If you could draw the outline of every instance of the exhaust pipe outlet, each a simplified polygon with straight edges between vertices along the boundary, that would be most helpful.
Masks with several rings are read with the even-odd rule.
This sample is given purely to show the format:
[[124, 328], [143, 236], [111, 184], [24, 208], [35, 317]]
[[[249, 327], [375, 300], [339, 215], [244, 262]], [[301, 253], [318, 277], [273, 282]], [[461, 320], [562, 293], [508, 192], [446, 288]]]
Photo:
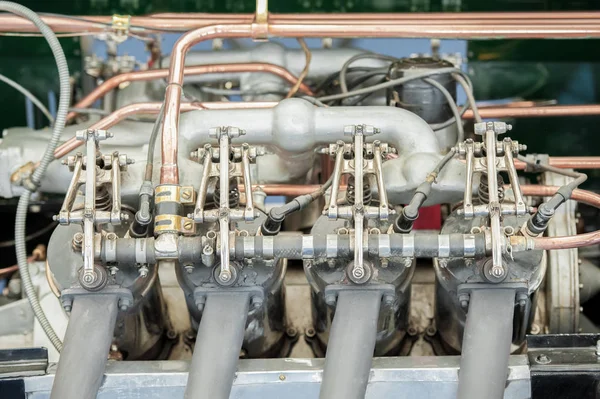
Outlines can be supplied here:
[[339, 293], [337, 304], [329, 338], [323, 375], [320, 392], [320, 399], [344, 398], [349, 399], [364, 399], [368, 383], [377, 334], [377, 326], [382, 295], [381, 291], [373, 290], [348, 289]]
[[508, 364], [511, 348], [513, 329], [513, 321], [516, 291], [512, 289], [498, 289], [473, 290], [471, 297], [464, 331], [460, 364], [458, 392], [457, 399], [485, 398], [494, 399], [503, 399], [508, 373]]
[[185, 399], [228, 399], [231, 391], [241, 349], [249, 310], [250, 292], [225, 292], [212, 293], [207, 297], [197, 336], [196, 343], [189, 372], [185, 395]]
[[55, 376], [50, 399], [96, 399], [102, 380], [113, 336], [118, 312], [118, 296], [98, 294], [76, 297], [73, 302], [72, 309], [64, 340], [64, 345], [60, 358]]

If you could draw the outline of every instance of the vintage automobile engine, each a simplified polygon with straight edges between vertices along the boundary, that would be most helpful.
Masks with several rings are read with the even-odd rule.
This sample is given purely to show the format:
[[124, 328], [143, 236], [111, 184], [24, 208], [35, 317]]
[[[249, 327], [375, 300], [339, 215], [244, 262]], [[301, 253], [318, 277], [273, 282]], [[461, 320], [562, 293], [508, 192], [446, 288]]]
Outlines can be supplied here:
[[[410, 397], [535, 398], [534, 368], [561, 361], [539, 351], [536, 339], [572, 333], [595, 358], [597, 334], [581, 334], [579, 275], [585, 274], [599, 290], [597, 266], [578, 262], [577, 248], [599, 244], [599, 232], [576, 233], [575, 201], [599, 208], [600, 195], [578, 188], [588, 177], [580, 170], [598, 168], [600, 159], [527, 154], [527, 143], [514, 140], [507, 118], [526, 111], [552, 114], [554, 106], [483, 106], [474, 99], [472, 79], [455, 56], [440, 53], [390, 56], [346, 46], [307, 47], [303, 37], [488, 37], [496, 22], [459, 33], [460, 16], [445, 34], [424, 26], [415, 34], [401, 14], [353, 16], [333, 13], [333, 21], [292, 15], [214, 15], [161, 14], [145, 17], [113, 16], [109, 25], [103, 18], [39, 15], [17, 4], [0, 1], [0, 32], [41, 32], [51, 46], [59, 69], [60, 101], [49, 129], [6, 128], [0, 143], [0, 195], [16, 213], [14, 244], [18, 262], [6, 289], [18, 292], [0, 308], [3, 323], [19, 311], [27, 320], [0, 330], [0, 347], [24, 350], [0, 355], [0, 384], [21, 380], [27, 397], [55, 399], [161, 397], [212, 398], [366, 398]], [[89, 90], [79, 89], [68, 69], [55, 33], [95, 33], [113, 50], [129, 36], [141, 36], [152, 50], [151, 61], [134, 70], [131, 59], [111, 52], [107, 61], [86, 57], [87, 73], [94, 83]], [[44, 250], [31, 248], [29, 223], [37, 218], [50, 220]], [[533, 21], [508, 33], [520, 38], [560, 35], [560, 29], [541, 32]], [[174, 29], [183, 32], [168, 56], [162, 54], [155, 36]], [[259, 41], [250, 47], [220, 48], [217, 39], [249, 38]], [[271, 40], [276, 37], [299, 38], [300, 49]], [[205, 39], [217, 42], [211, 52], [191, 49]], [[9, 356], [28, 359], [30, 363], [16, 367]], [[465, 105], [456, 105], [462, 92]]]

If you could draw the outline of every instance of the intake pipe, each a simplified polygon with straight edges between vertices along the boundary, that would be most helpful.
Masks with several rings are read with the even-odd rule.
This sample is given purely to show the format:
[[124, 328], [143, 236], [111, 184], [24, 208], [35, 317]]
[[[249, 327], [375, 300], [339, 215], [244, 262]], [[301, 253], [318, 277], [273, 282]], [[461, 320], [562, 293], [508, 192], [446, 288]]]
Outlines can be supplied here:
[[382, 295], [380, 291], [350, 290], [340, 292], [328, 342], [323, 377], [320, 390], [320, 399], [344, 398], [349, 399], [364, 399], [367, 387], [376, 340], [377, 326]]
[[72, 309], [64, 340], [64, 345], [60, 358], [55, 376], [50, 399], [95, 399], [101, 384], [115, 327], [118, 311], [118, 296], [99, 294], [77, 297], [73, 302]]
[[250, 293], [240, 292], [219, 292], [208, 295], [200, 323], [185, 392], [185, 399], [228, 399], [231, 391], [241, 349], [249, 310]]
[[463, 338], [457, 399], [471, 399], [478, 398], [503, 399], [508, 373], [508, 363], [513, 331], [513, 321], [515, 298], [515, 290], [498, 288], [490, 289], [474, 290], [471, 294]]

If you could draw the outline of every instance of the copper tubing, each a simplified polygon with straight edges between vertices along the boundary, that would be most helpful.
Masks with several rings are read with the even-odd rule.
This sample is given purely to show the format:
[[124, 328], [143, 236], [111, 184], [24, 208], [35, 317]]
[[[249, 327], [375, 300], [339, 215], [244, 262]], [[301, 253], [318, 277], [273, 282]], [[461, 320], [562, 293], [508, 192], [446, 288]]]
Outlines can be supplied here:
[[[515, 107], [511, 106], [489, 107], [483, 107], [479, 108], [479, 112], [484, 119], [506, 118], [539, 117], [574, 116], [600, 115], [600, 105], [594, 104], [592, 105], [563, 105], [541, 106]], [[472, 110], [468, 109], [463, 116], [464, 119], [474, 119]]]
[[[559, 168], [566, 169], [600, 169], [600, 157], [595, 157], [591, 156], [587, 157], [549, 157], [549, 165]], [[520, 170], [525, 170], [526, 164], [520, 161], [516, 160], [514, 162], [517, 169]]]
[[[170, 80], [166, 90], [165, 101], [166, 107], [162, 138], [162, 153], [161, 184], [179, 184], [177, 159], [179, 108], [181, 101], [185, 55], [192, 46], [202, 41], [217, 38], [236, 38], [251, 37], [266, 27], [256, 27], [252, 24], [238, 24], [236, 25], [218, 25], [197, 29], [184, 34], [176, 43], [172, 52], [169, 78]], [[288, 24], [269, 23], [268, 30], [271, 35], [286, 37], [329, 37], [334, 38], [358, 36], [363, 37], [398, 37], [403, 35], [403, 29], [410, 29], [406, 25], [398, 24], [390, 25], [346, 23], [334, 22], [334, 23], [313, 25], [292, 23]], [[512, 26], [507, 25], [498, 30], [490, 29], [491, 36], [513, 37], [524, 25]], [[440, 32], [448, 32], [452, 31], [456, 34], [464, 34], [468, 37], [467, 31], [475, 31], [481, 28], [476, 26], [463, 32], [456, 30], [451, 27], [441, 28]], [[429, 27], [429, 24], [421, 24], [416, 28]], [[568, 24], [567, 29], [578, 29]], [[533, 32], [527, 31], [528, 36]], [[590, 36], [588, 31], [585, 36]]]
[[179, 184], [179, 174], [177, 161], [179, 114], [184, 76], [185, 55], [192, 46], [202, 41], [217, 38], [235, 38], [252, 37], [253, 30], [252, 25], [244, 24], [242, 25], [217, 25], [195, 30], [182, 35], [173, 47], [169, 72], [169, 83], [166, 89], [165, 100], [165, 110], [162, 134], [162, 160], [160, 176], [160, 184]]
[[[298, 82], [298, 78], [282, 67], [277, 65], [266, 63], [239, 63], [237, 64], [216, 64], [193, 66], [184, 68], [184, 74], [192, 76], [206, 74], [232, 73], [241, 72], [257, 72], [273, 74], [285, 80], [293, 86]], [[121, 74], [108, 79], [75, 105], [74, 108], [86, 108], [92, 105], [96, 101], [114, 89], [125, 83], [140, 81], [145, 81], [168, 78], [169, 69], [154, 69], [156, 70], [136, 71]], [[299, 90], [311, 96], [315, 94], [306, 84], [300, 83]], [[70, 119], [76, 116], [78, 112], [70, 112], [66, 118]]]
[[[575, 189], [570, 197], [571, 199], [600, 209], [600, 194], [595, 193], [587, 190]], [[536, 185], [521, 185], [522, 194], [528, 196], [551, 196], [555, 194], [560, 187], [556, 186]]]
[[[334, 14], [329, 13], [315, 14], [310, 13], [302, 14], [285, 14], [269, 13], [269, 20], [321, 20], [332, 21], [337, 19], [343, 14], [343, 19], [356, 20], [363, 20], [380, 19], [385, 16], [395, 21], [405, 19], [435, 21], [490, 20], [500, 19], [529, 20], [541, 18], [558, 20], [565, 19], [593, 19], [597, 18], [597, 13], [593, 12], [494, 12], [490, 13], [482, 12], [470, 12], [468, 13], [356, 13]], [[242, 20], [253, 17], [253, 14], [222, 14], [200, 13], [156, 13], [147, 16], [155, 18], [190, 19], [202, 20], [211, 19], [228, 18]]]
[[[469, 38], [581, 38], [600, 37], [600, 13], [591, 12], [584, 16], [580, 13], [525, 13], [425, 14], [414, 15], [408, 14], [318, 14], [293, 15], [271, 14], [269, 18], [269, 33], [289, 37], [402, 37]], [[138, 26], [150, 31], [172, 30], [181, 32], [217, 24], [223, 25], [234, 24], [253, 24], [254, 14], [213, 15], [205, 14], [200, 18], [194, 18], [184, 15], [180, 18], [142, 17], [131, 17], [131, 30], [139, 32]], [[43, 20], [51, 26], [54, 31], [63, 33], [84, 32], [103, 32], [110, 29], [112, 17], [102, 16], [98, 17], [84, 16], [85, 21], [56, 16], [44, 16]], [[37, 32], [36, 28], [28, 21], [12, 15], [0, 15], [1, 31], [20, 32]]]
[[[160, 102], [150, 102], [148, 103], [141, 103], [131, 104], [121, 108], [89, 127], [89, 129], [96, 129], [107, 130], [114, 126], [128, 117], [136, 115], [151, 115], [159, 113], [162, 103]], [[183, 103], [180, 111], [185, 112], [197, 110], [212, 109], [239, 109], [268, 108], [272, 107], [277, 103], [271, 102], [199, 102], [195, 103]], [[56, 148], [54, 155], [56, 159], [61, 158], [84, 143], [73, 137]]]

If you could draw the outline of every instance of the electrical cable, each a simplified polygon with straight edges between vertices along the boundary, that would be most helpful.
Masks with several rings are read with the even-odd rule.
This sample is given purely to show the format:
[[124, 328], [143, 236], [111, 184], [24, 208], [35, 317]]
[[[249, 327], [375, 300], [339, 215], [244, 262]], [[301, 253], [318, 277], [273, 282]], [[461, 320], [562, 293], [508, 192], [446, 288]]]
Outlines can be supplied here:
[[297, 38], [297, 40], [304, 52], [305, 56], [305, 66], [304, 68], [298, 77], [297, 81], [284, 98], [290, 98], [295, 95], [298, 91], [303, 81], [309, 73], [309, 69], [312, 57], [312, 54], [305, 41], [303, 38]]
[[33, 173], [30, 179], [24, 182], [25, 191], [21, 196], [18, 203], [15, 220], [15, 249], [24, 291], [30, 303], [34, 313], [42, 328], [59, 353], [62, 349], [62, 343], [47, 318], [40, 304], [35, 287], [33, 285], [28, 267], [25, 236], [26, 222], [29, 202], [32, 192], [36, 191], [40, 184], [50, 163], [54, 158], [54, 151], [57, 146], [66, 123], [68, 110], [70, 103], [70, 78], [68, 66], [64, 52], [56, 36], [50, 27], [34, 12], [28, 8], [16, 3], [5, 1], [0, 1], [0, 10], [9, 12], [30, 20], [43, 34], [51, 49], [57, 65], [59, 80], [60, 92], [58, 110], [52, 134], [39, 166]]
[[306, 208], [310, 204], [317, 199], [325, 194], [326, 190], [333, 184], [333, 173], [325, 183], [312, 193], [299, 196], [287, 203], [281, 206], [272, 208], [267, 215], [266, 219], [261, 226], [261, 231], [264, 236], [270, 236], [278, 234], [286, 217], [293, 213]]
[[[336, 71], [327, 77], [318, 84], [314, 90], [315, 94], [321, 91], [326, 87], [331, 84], [335, 81], [335, 79], [339, 77], [340, 71]], [[369, 72], [374, 70], [377, 68], [365, 67], [355, 67], [353, 68], [348, 68], [347, 74], [348, 73], [365, 72]], [[387, 68], [383, 69], [387, 72]]]
[[532, 236], [538, 236], [544, 232], [549, 222], [554, 215], [557, 209], [570, 198], [573, 192], [576, 188], [587, 180], [587, 174], [557, 168], [546, 164], [542, 164], [531, 160], [521, 155], [517, 155], [517, 159], [525, 163], [536, 171], [542, 170], [573, 178], [574, 180], [560, 187], [550, 199], [540, 205], [534, 215], [526, 222], [526, 230]]
[[473, 111], [474, 118], [477, 123], [483, 122], [479, 113], [474, 96], [473, 91], [473, 86], [470, 80], [467, 75], [462, 74], [452, 73], [452, 77], [461, 85], [467, 97], [469, 106]]
[[466, 74], [459, 69], [452, 67], [446, 67], [428, 71], [396, 79], [390, 80], [386, 82], [363, 88], [350, 91], [345, 93], [341, 93], [320, 97], [318, 99], [323, 102], [351, 97], [362, 94], [371, 93], [380, 90], [406, 83], [407, 82], [446, 73], [456, 73], [462, 76]]
[[460, 112], [454, 99], [445, 87], [441, 84], [433, 79], [429, 78], [425, 78], [424, 81], [438, 89], [442, 93], [446, 99], [452, 111], [454, 118], [457, 122], [456, 124], [458, 133], [457, 136], [457, 143], [463, 142], [465, 138], [464, 128], [462, 122]]
[[456, 148], [452, 148], [440, 161], [432, 171], [427, 176], [425, 181], [418, 186], [409, 204], [403, 208], [399, 215], [394, 221], [393, 228], [396, 233], [401, 233], [406, 234], [411, 232], [414, 222], [418, 217], [420, 208], [428, 198], [433, 184], [442, 170], [455, 155], [456, 153]]
[[13, 80], [2, 74], [0, 74], [0, 80], [18, 91], [31, 101], [48, 119], [50, 121], [51, 125], [54, 124], [54, 118], [50, 112], [42, 102], [33, 94], [19, 83]]
[[381, 54], [362, 53], [354, 56], [347, 60], [342, 67], [339, 74], [340, 86], [342, 93], [347, 93], [348, 89], [346, 79], [347, 70], [352, 63], [361, 59], [375, 59], [393, 62], [398, 60], [398, 58]]

